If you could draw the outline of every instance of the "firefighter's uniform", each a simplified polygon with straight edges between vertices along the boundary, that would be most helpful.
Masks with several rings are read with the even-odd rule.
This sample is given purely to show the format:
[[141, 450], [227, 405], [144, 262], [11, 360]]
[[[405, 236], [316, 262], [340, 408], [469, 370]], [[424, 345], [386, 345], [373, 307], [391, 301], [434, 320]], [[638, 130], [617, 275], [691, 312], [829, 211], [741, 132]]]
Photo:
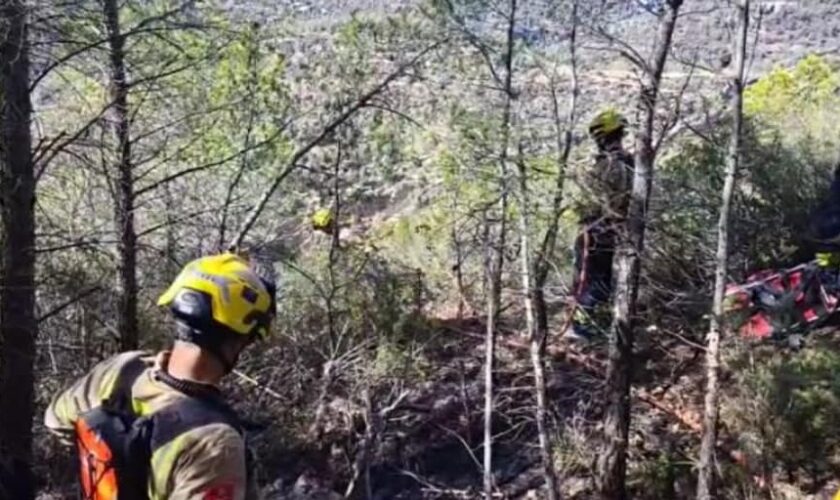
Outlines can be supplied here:
[[[193, 428], [177, 436], [161, 447], [152, 451], [147, 494], [151, 500], [240, 500], [257, 498], [257, 493], [246, 467], [246, 452], [244, 440], [238, 430], [225, 423], [214, 423]], [[69, 388], [57, 395], [46, 411], [45, 425], [60, 436], [72, 441], [75, 421], [83, 413], [100, 405], [113, 391], [117, 376], [126, 364], [140, 357], [147, 367], [131, 386], [131, 403], [138, 416], [145, 416], [188, 396], [162, 381], [160, 375], [168, 360], [168, 354], [164, 352], [157, 355], [136, 351], [123, 353], [102, 361]], [[215, 390], [210, 385], [207, 390]]]

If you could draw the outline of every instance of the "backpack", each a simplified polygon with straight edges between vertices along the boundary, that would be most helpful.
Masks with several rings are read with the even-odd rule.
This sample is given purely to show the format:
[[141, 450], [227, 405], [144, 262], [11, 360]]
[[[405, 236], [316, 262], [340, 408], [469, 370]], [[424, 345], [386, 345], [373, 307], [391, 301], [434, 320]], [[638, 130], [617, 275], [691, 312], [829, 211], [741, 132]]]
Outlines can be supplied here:
[[216, 423], [226, 423], [242, 434], [242, 429], [236, 414], [222, 400], [189, 396], [147, 415], [137, 415], [133, 409], [131, 391], [133, 384], [146, 369], [146, 365], [138, 355], [123, 366], [118, 373], [111, 394], [101, 405], [81, 414], [75, 423], [76, 445], [78, 453], [79, 475], [82, 500], [147, 500], [151, 457], [155, 451], [186, 432], [199, 427]]

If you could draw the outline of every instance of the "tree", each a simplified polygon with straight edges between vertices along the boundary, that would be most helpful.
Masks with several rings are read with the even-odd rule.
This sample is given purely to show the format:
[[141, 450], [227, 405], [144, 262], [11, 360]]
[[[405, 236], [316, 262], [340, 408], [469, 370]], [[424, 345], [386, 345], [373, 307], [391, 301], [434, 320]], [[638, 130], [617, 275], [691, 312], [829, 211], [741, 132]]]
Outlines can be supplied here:
[[116, 0], [103, 0], [102, 6], [106, 29], [108, 36], [110, 72], [110, 94], [111, 100], [108, 120], [116, 141], [116, 159], [113, 167], [115, 182], [114, 197], [114, 210], [115, 224], [119, 235], [118, 244], [117, 288], [118, 302], [118, 328], [122, 350], [133, 350], [138, 348], [137, 293], [137, 235], [134, 228], [135, 223], [134, 204], [134, 178], [131, 151], [130, 122], [128, 105], [129, 85], [127, 78], [125, 60], [125, 37], [121, 32], [119, 6]]
[[36, 350], [37, 323], [35, 313], [35, 187], [30, 128], [32, 108], [30, 98], [27, 7], [23, 0], [10, 0], [3, 3], [0, 9], [0, 25], [5, 36], [0, 43], [0, 56], [2, 60], [2, 143], [0, 149], [2, 156], [2, 194], [3, 246], [2, 295], [0, 301], [0, 407], [0, 456], [9, 461], [11, 476], [18, 484], [13, 491], [13, 497], [24, 500], [35, 497], [31, 484], [32, 442], [32, 424], [34, 408], [34, 366]]
[[536, 406], [535, 417], [548, 500], [557, 499], [558, 480], [555, 473], [552, 446], [548, 426], [548, 413], [544, 363], [545, 343], [549, 333], [548, 313], [545, 298], [545, 286], [556, 244], [560, 217], [562, 212], [566, 173], [572, 145], [572, 133], [576, 118], [578, 90], [576, 46], [578, 1], [572, 3], [569, 44], [571, 75], [568, 116], [564, 127], [561, 120], [556, 89], [552, 85], [552, 99], [557, 138], [557, 170], [549, 224], [543, 237], [541, 246], [533, 256], [530, 241], [531, 222], [529, 218], [531, 207], [527, 170], [521, 151], [517, 163], [519, 175], [520, 253], [523, 290], [525, 299], [526, 327], [535, 386], [534, 390]]
[[254, 226], [271, 198], [285, 179], [296, 170], [301, 167], [301, 161], [327, 138], [337, 131], [340, 127], [366, 107], [395, 81], [403, 77], [408, 69], [413, 68], [430, 52], [439, 47], [443, 43], [439, 41], [424, 48], [417, 54], [409, 60], [400, 65], [369, 90], [341, 109], [341, 112], [327, 121], [317, 134], [295, 150], [288, 161], [276, 173], [262, 192], [255, 203], [248, 212], [244, 222], [227, 247], [234, 248], [241, 246], [249, 232]]
[[536, 304], [535, 263], [531, 253], [531, 243], [530, 238], [531, 224], [529, 215], [530, 209], [530, 196], [527, 169], [520, 150], [520, 154], [517, 163], [519, 177], [520, 229], [520, 250], [522, 285], [526, 317], [526, 329], [530, 347], [530, 353], [533, 370], [536, 406], [535, 415], [540, 450], [547, 492], [546, 498], [553, 500], [557, 499], [557, 479], [555, 474], [548, 428], [547, 415], [545, 373], [543, 361], [545, 337], [535, 321]]
[[643, 64], [642, 83], [637, 108], [641, 121], [635, 139], [635, 168], [627, 219], [623, 227], [619, 229], [619, 238], [614, 265], [615, 287], [613, 303], [613, 321], [610, 329], [609, 352], [606, 379], [606, 408], [604, 418], [604, 443], [598, 461], [598, 487], [604, 499], [627, 499], [625, 480], [628, 439], [631, 417], [631, 396], [634, 335], [641, 263], [644, 252], [646, 222], [656, 155], [653, 136], [657, 100], [662, 76], [668, 56], [682, 0], [668, 0], [661, 17], [651, 60]]
[[485, 259], [485, 269], [489, 289], [487, 293], [486, 304], [485, 358], [484, 375], [485, 390], [484, 399], [484, 452], [483, 457], [484, 479], [484, 497], [489, 500], [493, 497], [494, 483], [492, 465], [494, 397], [493, 378], [495, 355], [496, 329], [501, 300], [502, 283], [505, 261], [505, 248], [507, 236], [508, 189], [507, 185], [509, 152], [513, 115], [512, 109], [515, 96], [513, 85], [514, 31], [516, 26], [517, 0], [510, 0], [507, 18], [506, 46], [504, 60], [504, 78], [501, 89], [504, 97], [501, 126], [501, 137], [498, 161], [499, 167], [499, 198], [497, 211], [489, 207], [484, 211]]
[[740, 23], [736, 41], [735, 54], [736, 60], [731, 81], [732, 87], [731, 111], [732, 115], [732, 131], [730, 136], [724, 185], [722, 192], [717, 230], [718, 234], [718, 243], [715, 264], [715, 275], [712, 310], [707, 340], [706, 363], [706, 389], [704, 402], [703, 431], [698, 470], [698, 488], [697, 499], [702, 500], [709, 500], [714, 497], [715, 450], [717, 439], [719, 384], [718, 376], [720, 361], [719, 347], [724, 313], [724, 295], [728, 272], [729, 242], [729, 222], [733, 195], [740, 161], [743, 123], [743, 111], [744, 75], [750, 12], [750, 0], [739, 0], [737, 7]]
[[571, 29], [569, 33], [569, 48], [571, 76], [571, 87], [569, 95], [568, 113], [564, 127], [560, 113], [559, 97], [554, 87], [552, 87], [552, 108], [556, 131], [557, 169], [549, 223], [535, 258], [534, 270], [535, 274], [534, 282], [534, 306], [538, 332], [543, 343], [549, 332], [548, 315], [545, 297], [545, 288], [556, 246], [561, 216], [564, 209], [563, 205], [567, 170], [572, 148], [574, 127], [577, 120], [579, 88], [578, 74], [577, 35], [579, 21], [578, 16], [578, 0], [573, 1], [571, 16]]

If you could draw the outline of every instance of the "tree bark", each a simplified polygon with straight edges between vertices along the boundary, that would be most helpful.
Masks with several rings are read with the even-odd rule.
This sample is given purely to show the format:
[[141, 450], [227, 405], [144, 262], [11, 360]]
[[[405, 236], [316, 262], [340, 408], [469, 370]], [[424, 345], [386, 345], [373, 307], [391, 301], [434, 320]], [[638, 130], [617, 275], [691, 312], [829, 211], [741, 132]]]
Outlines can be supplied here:
[[[502, 137], [499, 160], [500, 180], [499, 225], [497, 238], [492, 238], [493, 231], [485, 230], [488, 255], [486, 268], [490, 288], [487, 301], [487, 324], [485, 342], [485, 385], [483, 477], [485, 499], [489, 500], [493, 497], [494, 481], [492, 466], [492, 451], [493, 439], [492, 426], [494, 406], [494, 396], [493, 373], [495, 361], [495, 345], [496, 323], [501, 300], [502, 277], [504, 268], [507, 225], [508, 195], [507, 191], [508, 153], [512, 123], [512, 111], [514, 95], [512, 83], [513, 77], [514, 33], [517, 10], [517, 0], [511, 0], [508, 19], [505, 61], [506, 70], [504, 85], [504, 105], [502, 117]], [[485, 224], [489, 227], [491, 220], [485, 220]]]
[[217, 246], [220, 251], [224, 251], [225, 247], [230, 209], [233, 200], [234, 194], [246, 172], [251, 168], [251, 151], [257, 113], [255, 103], [251, 97], [256, 95], [259, 81], [259, 70], [258, 66], [260, 45], [258, 28], [253, 27], [249, 33], [247, 64], [249, 76], [246, 88], [248, 117], [244, 135], [242, 153], [239, 167], [228, 185], [222, 211], [219, 229], [219, 237]]
[[644, 246], [646, 223], [656, 153], [653, 147], [653, 129], [660, 82], [669, 51], [682, 0], [668, 0], [659, 28], [652, 61], [645, 66], [637, 114], [642, 117], [635, 141], [635, 170], [626, 224], [619, 231], [619, 239], [614, 266], [615, 284], [612, 325], [610, 330], [609, 355], [606, 379], [606, 406], [604, 418], [604, 444], [598, 459], [598, 488], [602, 498], [613, 500], [626, 500], [626, 458], [631, 415], [631, 390], [634, 334], [641, 262]]
[[117, 144], [114, 172], [116, 180], [114, 205], [116, 229], [119, 235], [118, 246], [117, 290], [118, 310], [118, 327], [122, 350], [136, 350], [139, 342], [137, 311], [137, 300], [138, 290], [136, 272], [137, 246], [137, 237], [134, 225], [134, 182], [131, 158], [130, 121], [128, 105], [129, 84], [127, 80], [125, 61], [125, 37], [121, 32], [119, 16], [119, 8], [117, 0], [103, 0], [103, 12], [109, 47], [110, 79], [109, 85], [112, 105], [108, 113], [108, 120]]
[[707, 340], [706, 363], [706, 389], [704, 401], [703, 434], [699, 459], [697, 496], [698, 500], [710, 500], [714, 498], [715, 486], [715, 452], [717, 437], [718, 411], [718, 378], [720, 361], [719, 348], [724, 312], [724, 296], [728, 267], [729, 223], [732, 199], [739, 167], [742, 137], [744, 76], [750, 9], [750, 0], [741, 0], [737, 6], [740, 23], [735, 50], [736, 62], [733, 69], [732, 83], [734, 91], [732, 97], [732, 130], [728, 149], [726, 170], [717, 229], [718, 233], [712, 312]]
[[2, 295], [0, 301], [0, 409], [0, 468], [6, 466], [11, 484], [1, 485], [12, 498], [27, 500], [34, 497], [31, 478], [32, 446], [32, 426], [34, 407], [34, 366], [36, 350], [37, 322], [35, 315], [35, 222], [34, 214], [35, 188], [30, 126], [32, 109], [29, 90], [29, 58], [27, 8], [23, 0], [7, 0], [2, 3], [0, 25], [3, 35], [0, 51], [2, 60], [2, 137], [0, 152], [2, 156], [2, 215], [4, 232], [3, 250]]
[[545, 376], [544, 369], [544, 334], [539, 330], [535, 319], [536, 297], [534, 261], [531, 257], [530, 232], [530, 195], [528, 189], [528, 176], [526, 167], [520, 153], [517, 163], [519, 174], [520, 224], [520, 251], [522, 284], [525, 301], [526, 326], [530, 347], [530, 353], [533, 371], [536, 406], [535, 413], [540, 451], [546, 487], [546, 499], [557, 500], [557, 479], [554, 469], [553, 456], [547, 421]]
[[[493, 495], [494, 481], [492, 467], [492, 452], [493, 438], [492, 425], [494, 406], [493, 374], [495, 357], [495, 326], [498, 307], [498, 296], [495, 276], [489, 276], [490, 288], [487, 305], [487, 322], [485, 340], [485, 355], [484, 378], [485, 391], [484, 398], [485, 405], [484, 410], [484, 423], [483, 480], [485, 499], [490, 500]], [[491, 275], [495, 275], [496, 271], [492, 268], [488, 270]]]

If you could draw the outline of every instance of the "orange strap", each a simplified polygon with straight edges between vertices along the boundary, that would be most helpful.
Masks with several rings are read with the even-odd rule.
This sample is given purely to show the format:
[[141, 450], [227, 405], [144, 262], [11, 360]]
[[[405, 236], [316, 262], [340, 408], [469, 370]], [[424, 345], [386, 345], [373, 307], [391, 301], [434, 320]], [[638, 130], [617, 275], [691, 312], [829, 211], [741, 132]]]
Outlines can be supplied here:
[[112, 452], [100, 436], [91, 429], [83, 419], [78, 419], [75, 426], [79, 456], [80, 474], [83, 496], [84, 500], [117, 500], [118, 491], [116, 472], [112, 462]]

